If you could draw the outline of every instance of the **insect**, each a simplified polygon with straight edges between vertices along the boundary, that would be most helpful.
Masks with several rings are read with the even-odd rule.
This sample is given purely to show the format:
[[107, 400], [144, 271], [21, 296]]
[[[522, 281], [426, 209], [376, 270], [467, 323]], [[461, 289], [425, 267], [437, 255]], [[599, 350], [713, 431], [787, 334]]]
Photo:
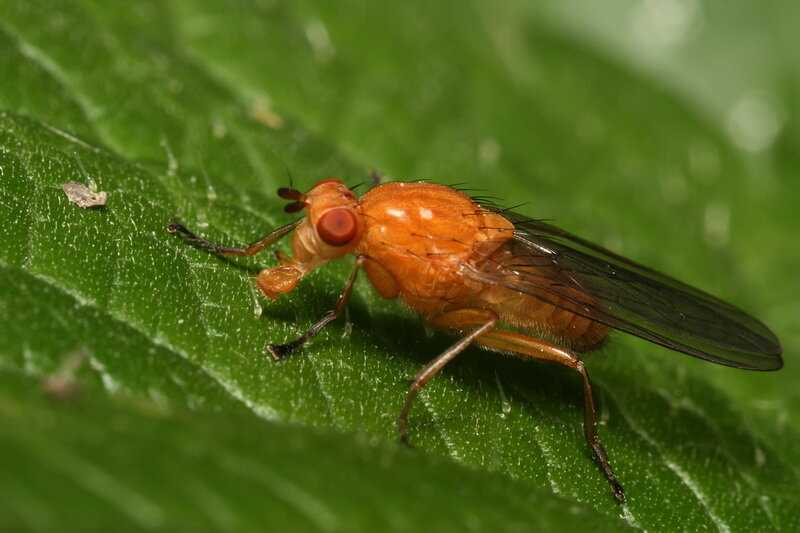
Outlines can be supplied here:
[[305, 216], [277, 229], [246, 248], [228, 248], [200, 238], [176, 222], [167, 228], [194, 246], [221, 255], [252, 256], [293, 231], [292, 256], [276, 253], [280, 265], [260, 272], [255, 280], [260, 290], [271, 300], [293, 290], [302, 278], [326, 262], [352, 254], [356, 261], [335, 306], [301, 336], [284, 344], [267, 344], [267, 349], [276, 361], [295, 351], [343, 313], [359, 271], [363, 269], [379, 296], [389, 299], [399, 298], [433, 327], [459, 335], [460, 339], [420, 370], [413, 379], [396, 423], [402, 440], [407, 442], [409, 417], [415, 397], [428, 382], [469, 345], [568, 367], [579, 374], [584, 388], [584, 436], [617, 501], [624, 502], [624, 489], [615, 475], [597, 431], [597, 415], [589, 376], [581, 356], [601, 346], [613, 327], [665, 347], [723, 365], [752, 370], [780, 370], [782, 349], [777, 338], [763, 323], [723, 301], [541, 221], [480, 202], [451, 187], [424, 182], [413, 183], [397, 182], [377, 185], [358, 198], [340, 179], [323, 179], [305, 194], [290, 188], [280, 188], [277, 195], [291, 202], [284, 209], [289, 213], [305, 211]]

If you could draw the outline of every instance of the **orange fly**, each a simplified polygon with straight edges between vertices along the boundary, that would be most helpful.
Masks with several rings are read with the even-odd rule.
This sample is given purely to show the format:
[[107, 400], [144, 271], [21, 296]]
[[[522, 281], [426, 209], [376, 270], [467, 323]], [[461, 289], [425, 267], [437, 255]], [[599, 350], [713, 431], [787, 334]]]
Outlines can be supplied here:
[[391, 183], [375, 186], [360, 198], [339, 179], [324, 179], [306, 193], [287, 188], [278, 189], [279, 197], [292, 201], [284, 209], [290, 213], [306, 210], [306, 216], [278, 229], [246, 248], [227, 248], [198, 237], [177, 222], [167, 228], [192, 245], [220, 255], [252, 256], [294, 230], [291, 257], [278, 253], [279, 266], [261, 271], [255, 280], [262, 293], [273, 300], [292, 290], [305, 275], [327, 262], [353, 253], [356, 262], [335, 307], [298, 338], [287, 343], [266, 346], [274, 359], [280, 359], [299, 348], [343, 312], [360, 268], [383, 299], [400, 298], [434, 328], [458, 334], [461, 338], [416, 374], [396, 423], [402, 440], [407, 440], [409, 414], [417, 393], [450, 361], [471, 344], [491, 350], [563, 365], [578, 372], [583, 382], [585, 439], [619, 502], [626, 498], [597, 434], [597, 418], [590, 380], [581, 355], [600, 347], [613, 327], [666, 347], [719, 364], [750, 370], [776, 370], [782, 367], [782, 349], [776, 337], [763, 323], [725, 302], [543, 222], [475, 200], [454, 188], [428, 183]]

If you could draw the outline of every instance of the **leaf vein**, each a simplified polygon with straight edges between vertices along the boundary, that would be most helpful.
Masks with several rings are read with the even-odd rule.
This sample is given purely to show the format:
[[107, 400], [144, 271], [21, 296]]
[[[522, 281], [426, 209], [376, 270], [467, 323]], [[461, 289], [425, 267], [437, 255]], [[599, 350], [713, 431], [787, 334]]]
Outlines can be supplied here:
[[616, 397], [616, 393], [600, 381], [595, 378], [595, 382], [601, 384], [609, 397], [613, 399], [618, 411], [627, 425], [648, 444], [654, 448], [664, 465], [677, 476], [680, 481], [686, 486], [709, 518], [721, 533], [730, 533], [730, 526], [712, 509], [707, 497], [700, 488], [695, 480], [681, 467], [673, 460], [668, 457], [663, 446], [641, 426], [632, 420], [630, 414], [625, 411], [622, 404]]

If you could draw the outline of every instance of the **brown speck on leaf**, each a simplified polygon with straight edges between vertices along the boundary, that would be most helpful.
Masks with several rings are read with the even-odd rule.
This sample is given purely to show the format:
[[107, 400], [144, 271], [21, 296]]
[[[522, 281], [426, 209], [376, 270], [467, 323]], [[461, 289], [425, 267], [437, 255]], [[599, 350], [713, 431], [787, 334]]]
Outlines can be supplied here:
[[256, 98], [252, 103], [250, 107], [250, 115], [255, 121], [272, 129], [279, 129], [283, 127], [285, 123], [284, 118], [272, 109], [270, 101], [263, 97], [261, 98]]
[[53, 373], [43, 378], [41, 384], [42, 391], [49, 397], [54, 400], [63, 401], [69, 400], [75, 397], [79, 391], [79, 386], [76, 380], [75, 375], [82, 365], [87, 356], [84, 351], [78, 351], [70, 354], [66, 357], [59, 368]]
[[106, 205], [108, 194], [104, 191], [96, 192], [80, 182], [67, 182], [62, 185], [63, 190], [70, 202], [71, 202], [82, 208], [100, 207]]

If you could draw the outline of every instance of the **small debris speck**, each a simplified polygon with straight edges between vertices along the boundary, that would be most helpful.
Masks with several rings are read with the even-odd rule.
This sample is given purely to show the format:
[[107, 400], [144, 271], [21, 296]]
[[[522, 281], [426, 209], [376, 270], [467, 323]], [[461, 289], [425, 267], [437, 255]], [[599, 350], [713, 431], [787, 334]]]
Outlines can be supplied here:
[[257, 122], [275, 130], [280, 129], [285, 125], [285, 121], [283, 117], [273, 110], [271, 103], [267, 98], [260, 97], [255, 99], [252, 103], [249, 110], [251, 118]]
[[75, 374], [79, 370], [87, 356], [82, 350], [71, 354], [66, 357], [57, 371], [43, 378], [41, 384], [43, 392], [49, 397], [55, 400], [65, 401], [71, 399], [76, 396], [79, 390], [79, 386]]
[[108, 194], [104, 191], [94, 191], [82, 183], [76, 182], [67, 182], [62, 185], [63, 190], [70, 202], [71, 202], [82, 208], [87, 208], [105, 206], [107, 202]]

